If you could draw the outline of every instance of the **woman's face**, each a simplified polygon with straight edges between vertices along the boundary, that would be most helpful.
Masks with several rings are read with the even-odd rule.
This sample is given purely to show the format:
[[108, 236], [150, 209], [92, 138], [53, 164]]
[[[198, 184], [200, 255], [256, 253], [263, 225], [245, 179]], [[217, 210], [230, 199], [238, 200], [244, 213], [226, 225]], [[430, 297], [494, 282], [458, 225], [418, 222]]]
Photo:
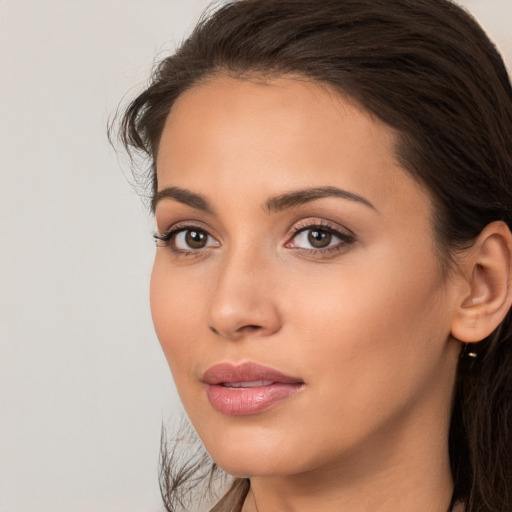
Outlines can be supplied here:
[[433, 435], [445, 439], [459, 347], [449, 336], [456, 303], [456, 278], [444, 279], [436, 253], [431, 222], [431, 203], [426, 193], [397, 162], [393, 151], [394, 135], [388, 127], [327, 88], [307, 81], [281, 78], [262, 83], [218, 77], [186, 91], [175, 103], [165, 125], [157, 158], [158, 188], [156, 218], [159, 239], [151, 282], [151, 308], [156, 329], [186, 411], [211, 456], [225, 470], [239, 476], [280, 475], [335, 468], [357, 461], [390, 460], [408, 450], [432, 450]]

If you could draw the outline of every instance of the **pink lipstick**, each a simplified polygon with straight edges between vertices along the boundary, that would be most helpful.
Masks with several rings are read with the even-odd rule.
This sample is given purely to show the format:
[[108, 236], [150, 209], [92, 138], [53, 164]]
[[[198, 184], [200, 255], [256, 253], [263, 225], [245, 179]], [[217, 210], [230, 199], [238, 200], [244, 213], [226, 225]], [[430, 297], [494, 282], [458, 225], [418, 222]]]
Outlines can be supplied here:
[[248, 362], [238, 365], [226, 363], [216, 365], [207, 370], [203, 376], [202, 380], [207, 386], [207, 395], [213, 408], [226, 415], [235, 416], [253, 415], [262, 412], [277, 402], [291, 396], [304, 387], [304, 382], [299, 378], [288, 376], [271, 368]]

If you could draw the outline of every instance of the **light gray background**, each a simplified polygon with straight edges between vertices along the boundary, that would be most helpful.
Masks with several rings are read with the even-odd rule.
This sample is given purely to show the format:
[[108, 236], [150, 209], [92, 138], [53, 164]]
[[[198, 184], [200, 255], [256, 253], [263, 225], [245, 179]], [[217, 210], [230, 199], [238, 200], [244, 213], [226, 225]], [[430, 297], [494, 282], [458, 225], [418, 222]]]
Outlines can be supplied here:
[[[148, 282], [153, 251], [152, 221], [124, 177], [115, 154], [105, 139], [106, 120], [126, 92], [131, 98], [147, 78], [155, 55], [174, 47], [191, 28], [207, 1], [197, 0], [0, 0], [0, 512], [159, 512], [161, 508], [157, 482], [157, 464], [161, 420], [180, 411], [168, 370], [152, 329], [148, 303]], [[512, 65], [512, 0], [468, 0], [463, 3], [473, 10]]]

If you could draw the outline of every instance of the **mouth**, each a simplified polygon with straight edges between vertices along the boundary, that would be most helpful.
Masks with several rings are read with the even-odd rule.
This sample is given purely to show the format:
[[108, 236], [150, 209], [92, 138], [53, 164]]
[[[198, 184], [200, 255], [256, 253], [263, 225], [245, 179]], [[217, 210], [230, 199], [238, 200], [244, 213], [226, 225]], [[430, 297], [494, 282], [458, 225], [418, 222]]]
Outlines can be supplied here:
[[302, 379], [284, 374], [271, 368], [253, 363], [244, 363], [240, 365], [235, 365], [224, 363], [212, 367], [204, 373], [202, 380], [206, 387], [208, 399], [213, 408], [224, 415], [233, 416], [246, 416], [260, 413], [277, 403], [292, 396], [304, 387], [305, 383]]
[[225, 387], [234, 389], [247, 388], [267, 386], [268, 386], [274, 383], [272, 381], [264, 380], [258, 380], [260, 381], [244, 382], [236, 382], [224, 383], [220, 383], [220, 385]]

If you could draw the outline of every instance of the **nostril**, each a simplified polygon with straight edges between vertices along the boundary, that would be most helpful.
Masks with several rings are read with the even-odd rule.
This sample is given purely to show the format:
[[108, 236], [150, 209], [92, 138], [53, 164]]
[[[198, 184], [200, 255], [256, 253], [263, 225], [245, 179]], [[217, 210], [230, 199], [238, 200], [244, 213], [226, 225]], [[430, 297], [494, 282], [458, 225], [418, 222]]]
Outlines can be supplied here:
[[262, 326], [254, 324], [249, 324], [247, 325], [243, 325], [235, 329], [230, 332], [224, 332], [221, 328], [220, 330], [210, 324], [209, 328], [213, 333], [219, 336], [222, 336], [238, 338], [244, 334], [249, 334], [258, 331], [262, 330]]
[[252, 332], [263, 329], [262, 328], [262, 327], [258, 325], [245, 325], [237, 329], [238, 334], [239, 333], [246, 332]]

